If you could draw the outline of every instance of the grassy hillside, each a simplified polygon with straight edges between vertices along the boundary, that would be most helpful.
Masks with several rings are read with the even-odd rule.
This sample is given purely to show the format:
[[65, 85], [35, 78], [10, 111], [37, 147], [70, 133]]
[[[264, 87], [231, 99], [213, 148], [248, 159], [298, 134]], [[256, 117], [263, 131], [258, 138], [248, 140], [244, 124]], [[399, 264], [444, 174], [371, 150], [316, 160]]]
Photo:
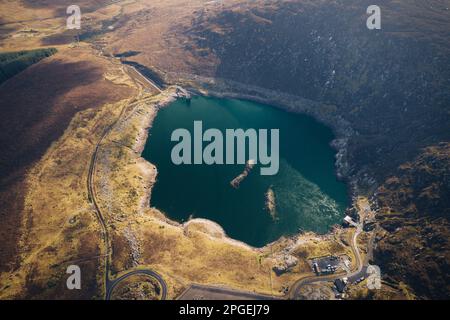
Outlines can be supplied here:
[[383, 272], [396, 282], [403, 282], [413, 289], [416, 296], [438, 299], [448, 299], [450, 292], [450, 197], [450, 143], [442, 143], [427, 148], [413, 161], [403, 164], [396, 175], [389, 178], [378, 190], [377, 197], [381, 207], [377, 218], [382, 229], [379, 233], [375, 255], [376, 260], [383, 265]]
[[[366, 174], [381, 182], [402, 163], [415, 157], [421, 148], [450, 139], [449, 113], [450, 85], [450, 46], [441, 40], [449, 35], [449, 25], [450, 11], [440, 5], [427, 6], [420, 3], [400, 3], [393, 1], [382, 5], [382, 30], [368, 30], [366, 26], [366, 10], [371, 1], [345, 1], [279, 1], [244, 5], [198, 13], [192, 27], [186, 34], [195, 45], [185, 49], [198, 56], [213, 57], [218, 63], [214, 71], [214, 76], [291, 94], [335, 106], [341, 116], [348, 120], [357, 133], [349, 142], [349, 166], [348, 175], [357, 178], [362, 187], [374, 187], [373, 180], [366, 178]], [[200, 63], [197, 67], [197, 73], [206, 73]]]
[[22, 71], [33, 64], [56, 53], [58, 51], [54, 48], [47, 48], [45, 49], [39, 49], [26, 51], [12, 52], [8, 52], [0, 53], [0, 84]]
[[382, 206], [379, 221], [381, 229], [374, 262], [381, 266], [383, 272], [396, 282], [406, 283], [419, 298], [448, 298], [450, 294], [449, 241], [449, 182], [448, 177], [450, 144], [441, 142], [450, 142], [450, 59], [448, 38], [450, 34], [450, 11], [441, 1], [388, 1], [381, 3], [382, 30], [370, 30], [366, 29], [366, 9], [371, 2], [366, 0], [332, 1], [300, 1], [279, 1], [230, 6], [224, 9], [199, 11], [191, 27], [185, 34], [192, 42], [185, 48], [200, 59], [218, 62], [214, 70], [207, 70], [200, 64], [196, 65], [196, 72], [290, 94], [333, 106], [339, 115], [350, 123], [355, 132], [348, 141], [347, 177], [358, 185], [357, 192], [372, 193], [382, 184], [376, 198]]

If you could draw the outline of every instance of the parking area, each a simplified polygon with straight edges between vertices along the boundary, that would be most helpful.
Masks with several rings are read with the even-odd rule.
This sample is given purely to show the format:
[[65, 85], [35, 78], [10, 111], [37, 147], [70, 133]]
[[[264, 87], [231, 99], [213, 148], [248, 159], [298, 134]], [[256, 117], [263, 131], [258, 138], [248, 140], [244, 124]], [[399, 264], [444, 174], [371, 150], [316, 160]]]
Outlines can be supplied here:
[[192, 284], [176, 299], [179, 300], [276, 300], [280, 299], [277, 297], [239, 290], [223, 287], [208, 286], [204, 285]]
[[316, 275], [320, 275], [329, 274], [336, 272], [341, 265], [342, 262], [340, 257], [338, 256], [331, 255], [329, 256], [320, 257], [310, 260], [310, 264], [313, 271]]

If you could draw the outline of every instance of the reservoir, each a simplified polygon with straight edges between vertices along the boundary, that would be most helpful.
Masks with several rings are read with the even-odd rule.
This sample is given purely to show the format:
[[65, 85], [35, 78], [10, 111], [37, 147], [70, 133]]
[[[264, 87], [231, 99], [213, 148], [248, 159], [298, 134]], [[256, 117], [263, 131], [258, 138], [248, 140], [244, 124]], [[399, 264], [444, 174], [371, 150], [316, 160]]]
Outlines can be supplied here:
[[[335, 151], [328, 145], [334, 137], [332, 130], [308, 116], [289, 113], [273, 107], [249, 101], [200, 97], [195, 97], [189, 102], [178, 100], [159, 111], [154, 121], [142, 156], [157, 167], [158, 171], [157, 181], [152, 189], [151, 206], [157, 208], [173, 220], [184, 222], [192, 218], [204, 218], [209, 219], [221, 225], [230, 237], [258, 247], [276, 240], [283, 235], [292, 235], [300, 230], [326, 233], [332, 225], [341, 222], [348, 202], [346, 185], [336, 179], [334, 164]], [[261, 175], [258, 163], [240, 183], [238, 187], [233, 187], [231, 181], [247, 169], [245, 164], [205, 165], [207, 164], [175, 165], [171, 159], [172, 148], [179, 142], [171, 141], [171, 135], [174, 130], [181, 128], [188, 129], [193, 137], [194, 121], [202, 121], [203, 129], [216, 128], [224, 134], [226, 129], [279, 129], [279, 169], [276, 175]], [[268, 206], [269, 195], [271, 200]]]

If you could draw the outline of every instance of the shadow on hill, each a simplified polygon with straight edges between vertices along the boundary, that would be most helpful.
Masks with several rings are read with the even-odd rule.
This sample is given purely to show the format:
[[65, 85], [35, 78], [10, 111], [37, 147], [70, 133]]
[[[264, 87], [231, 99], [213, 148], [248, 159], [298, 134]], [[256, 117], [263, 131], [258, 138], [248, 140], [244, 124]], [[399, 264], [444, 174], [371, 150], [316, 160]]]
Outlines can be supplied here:
[[[219, 62], [214, 76], [291, 94], [338, 107], [336, 112], [349, 121], [358, 133], [348, 144], [352, 175], [358, 174], [362, 169], [381, 181], [403, 162], [415, 156], [421, 148], [430, 144], [448, 140], [450, 129], [448, 120], [450, 77], [448, 44], [442, 45], [439, 39], [448, 33], [449, 22], [430, 22], [430, 16], [442, 21], [449, 17], [450, 13], [442, 9], [433, 10], [421, 3], [411, 3], [399, 5], [387, 4], [382, 5], [382, 30], [368, 30], [366, 26], [368, 0], [353, 0], [342, 2], [319, 1], [315, 3], [291, 2], [273, 5], [256, 4], [248, 8], [243, 6], [236, 10], [225, 10], [212, 14], [198, 16], [187, 34], [195, 44], [193, 54], [206, 51], [216, 56]], [[370, 182], [360, 183], [365, 187], [371, 187]]]
[[58, 59], [56, 55], [34, 65], [0, 85], [0, 93], [1, 101], [0, 110], [1, 114], [0, 121], [0, 196], [1, 200], [0, 211], [0, 220], [3, 226], [0, 231], [0, 272], [12, 269], [17, 265], [17, 242], [20, 236], [20, 225], [22, 217], [24, 196], [26, 192], [25, 175], [27, 170], [33, 163], [41, 158], [52, 142], [59, 138], [68, 126], [74, 114], [84, 109], [97, 107], [107, 102], [117, 101], [129, 94], [129, 89], [113, 85], [103, 78], [104, 71], [102, 67], [91, 60], [82, 60], [78, 57], [68, 62]]

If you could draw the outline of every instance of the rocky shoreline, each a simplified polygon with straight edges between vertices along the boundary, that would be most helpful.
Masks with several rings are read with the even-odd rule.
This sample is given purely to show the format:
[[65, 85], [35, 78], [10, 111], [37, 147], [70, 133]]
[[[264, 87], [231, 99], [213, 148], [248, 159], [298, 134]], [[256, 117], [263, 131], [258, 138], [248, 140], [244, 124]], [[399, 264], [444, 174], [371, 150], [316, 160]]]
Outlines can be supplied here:
[[[151, 208], [151, 190], [156, 180], [157, 172], [157, 168], [141, 156], [148, 138], [150, 129], [159, 109], [167, 106], [178, 98], [179, 87], [174, 86], [168, 88], [166, 92], [161, 95], [161, 99], [153, 101], [146, 108], [152, 108], [143, 114], [139, 115], [143, 118], [140, 122], [139, 130], [132, 148], [138, 156], [137, 163], [142, 169], [143, 178], [142, 182], [145, 190], [144, 195], [140, 200], [140, 212], [142, 213]], [[193, 226], [197, 226], [204, 229], [203, 232], [209, 235], [211, 238], [223, 241], [250, 250], [255, 250], [260, 251], [273, 245], [287, 240], [291, 242], [302, 241], [303, 237], [309, 237], [313, 235], [318, 238], [327, 237], [332, 231], [324, 235], [320, 235], [310, 232], [303, 234], [297, 234], [290, 236], [284, 236], [260, 248], [251, 246], [241, 241], [229, 237], [220, 225], [211, 220], [198, 218], [190, 220], [184, 223], [180, 223], [172, 220], [164, 215], [164, 222], [183, 228], [186, 232]], [[200, 91], [195, 91], [190, 86], [189, 91], [195, 94], [201, 94]]]
[[191, 227], [196, 226], [203, 230], [202, 232], [206, 233], [212, 240], [219, 240], [224, 241], [230, 244], [241, 247], [248, 250], [253, 250], [262, 251], [264, 247], [258, 248], [252, 246], [246, 243], [232, 238], [227, 235], [225, 231], [220, 224], [208, 219], [200, 218], [195, 218], [188, 221], [182, 224], [182, 228], [183, 228], [185, 232], [189, 232]]
[[335, 106], [323, 104], [293, 95], [227, 80], [205, 77], [189, 74], [183, 74], [167, 73], [165, 76], [167, 83], [176, 83], [181, 85], [194, 95], [199, 95], [220, 98], [241, 99], [248, 100], [269, 105], [283, 110], [289, 112], [309, 115], [319, 122], [331, 128], [335, 136], [330, 145], [336, 152], [335, 159], [335, 172], [338, 179], [347, 183], [349, 198], [353, 206], [353, 201], [357, 196], [365, 193], [360, 186], [368, 182], [372, 185], [376, 185], [375, 179], [371, 177], [363, 170], [357, 170], [349, 163], [348, 156], [348, 143], [351, 138], [357, 134], [348, 121], [338, 114]]
[[150, 129], [159, 109], [168, 105], [176, 99], [174, 96], [168, 95], [153, 105], [147, 107], [144, 115], [142, 115], [141, 122], [138, 133], [136, 137], [135, 142], [132, 147], [133, 151], [138, 155], [137, 162], [138, 165], [141, 169], [143, 179], [142, 182], [144, 186], [145, 192], [144, 191], [145, 196], [140, 199], [139, 210], [142, 214], [150, 205], [152, 187], [156, 181], [157, 173], [157, 167], [143, 158], [142, 153], [148, 138]]
[[[348, 141], [357, 134], [348, 121], [338, 114], [335, 106], [320, 103], [297, 96], [259, 87], [247, 85], [233, 81], [189, 74], [175, 73], [167, 73], [162, 76], [169, 91], [171, 87], [174, 92], [165, 94], [166, 98], [156, 102], [155, 112], [148, 119], [144, 120], [145, 124], [141, 127], [134, 149], [140, 156], [144, 148], [152, 122], [156, 116], [159, 108], [166, 106], [178, 98], [190, 98], [195, 95], [223, 98], [247, 100], [269, 105], [283, 110], [287, 112], [305, 114], [312, 117], [317, 121], [331, 128], [335, 136], [329, 145], [336, 151], [335, 158], [335, 172], [337, 179], [346, 182], [350, 201], [348, 209], [352, 209], [355, 205], [355, 199], [360, 195], [365, 194], [359, 187], [361, 179], [375, 180], [371, 178], [362, 170], [354, 174], [354, 169], [348, 161]], [[141, 157], [144, 167], [152, 166], [151, 170], [143, 170], [153, 174], [146, 174], [145, 181], [149, 183], [150, 187], [146, 186], [146, 196], [142, 201], [140, 206], [142, 210], [150, 207], [152, 185], [156, 182], [157, 168]], [[297, 234], [286, 238], [295, 239], [301, 236]], [[223, 237], [232, 241], [237, 241], [230, 238], [224, 233]], [[326, 235], [333, 233], [332, 228]], [[274, 242], [280, 241], [283, 237]]]

